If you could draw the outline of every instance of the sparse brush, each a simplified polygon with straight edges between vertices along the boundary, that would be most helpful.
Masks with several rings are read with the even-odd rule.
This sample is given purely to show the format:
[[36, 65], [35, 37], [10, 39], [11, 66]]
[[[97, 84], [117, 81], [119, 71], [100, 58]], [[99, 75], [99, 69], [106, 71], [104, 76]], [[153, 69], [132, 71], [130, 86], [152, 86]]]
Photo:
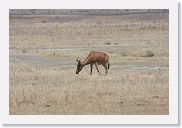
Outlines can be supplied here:
[[27, 50], [23, 49], [22, 52], [23, 53], [27, 53]]
[[110, 45], [112, 43], [108, 42], [105, 42], [104, 45]]
[[144, 57], [153, 57], [154, 55], [155, 54], [150, 51], [146, 51], [143, 56]]

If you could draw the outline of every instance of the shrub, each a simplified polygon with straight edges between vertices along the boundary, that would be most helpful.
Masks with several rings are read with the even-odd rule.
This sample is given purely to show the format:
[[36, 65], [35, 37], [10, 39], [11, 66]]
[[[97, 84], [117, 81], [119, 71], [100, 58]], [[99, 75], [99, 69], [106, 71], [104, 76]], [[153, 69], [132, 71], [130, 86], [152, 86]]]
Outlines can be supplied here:
[[54, 51], [52, 55], [55, 56], [56, 54]]
[[47, 21], [46, 20], [42, 20], [42, 23], [47, 23]]
[[28, 52], [24, 49], [23, 51], [22, 49], [22, 53], [26, 53]]
[[105, 42], [104, 46], [105, 45], [110, 45], [112, 43], [108, 42]]
[[150, 51], [146, 51], [143, 57], [153, 57], [154, 55], [155, 54]]

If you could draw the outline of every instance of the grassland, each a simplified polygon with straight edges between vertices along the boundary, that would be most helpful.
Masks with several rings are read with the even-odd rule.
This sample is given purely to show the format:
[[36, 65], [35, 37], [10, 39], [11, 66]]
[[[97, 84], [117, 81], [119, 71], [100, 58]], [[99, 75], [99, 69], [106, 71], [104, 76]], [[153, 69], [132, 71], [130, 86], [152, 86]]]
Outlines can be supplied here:
[[[129, 115], [134, 114], [138, 115], [145, 114], [169, 114], [169, 90], [168, 86], [169, 78], [168, 64], [169, 58], [169, 41], [168, 14], [158, 13], [145, 14], [111, 15], [35, 15], [14, 15], [10, 16], [10, 82], [9, 92], [10, 92], [9, 112], [14, 115], [21, 114], [83, 114], [125, 114]], [[110, 58], [111, 67], [107, 76], [104, 75], [104, 69], [101, 65], [99, 68], [102, 75], [98, 75], [95, 68], [91, 77], [89, 74], [90, 70], [90, 66], [85, 66], [78, 76], [75, 74], [77, 62], [75, 61], [78, 56], [83, 59], [87, 57], [88, 53], [92, 50], [106, 52]]]

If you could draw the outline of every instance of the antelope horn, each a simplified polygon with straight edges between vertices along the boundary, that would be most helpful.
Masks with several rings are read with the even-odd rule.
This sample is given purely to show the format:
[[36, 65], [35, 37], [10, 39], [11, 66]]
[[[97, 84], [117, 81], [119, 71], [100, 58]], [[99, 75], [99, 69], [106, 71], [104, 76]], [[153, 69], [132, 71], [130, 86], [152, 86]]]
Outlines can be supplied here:
[[80, 58], [77, 58], [76, 61], [79, 62], [80, 60]]

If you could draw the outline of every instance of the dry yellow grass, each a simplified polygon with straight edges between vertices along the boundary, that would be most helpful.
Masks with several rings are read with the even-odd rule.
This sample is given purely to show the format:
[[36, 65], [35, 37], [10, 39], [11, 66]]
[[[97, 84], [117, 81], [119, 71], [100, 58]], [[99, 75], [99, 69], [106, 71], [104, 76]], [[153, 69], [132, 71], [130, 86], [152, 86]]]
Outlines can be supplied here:
[[125, 70], [124, 71], [110, 70], [109, 74], [106, 76], [103, 75], [98, 77], [98, 75], [95, 70], [92, 77], [90, 76], [87, 68], [79, 75], [75, 75], [75, 69], [50, 69], [31, 66], [23, 65], [11, 65], [10, 68], [11, 72], [10, 79], [10, 114], [168, 114], [168, 72], [160, 71], [152, 73], [144, 72], [132, 72]]
[[[168, 44], [168, 14], [135, 14], [137, 15], [105, 16], [66, 16], [70, 20], [65, 20], [65, 16], [57, 16], [16, 17], [10, 18], [10, 104], [10, 114], [84, 114], [135, 114], [139, 115], [144, 114], [167, 114], [169, 113], [168, 64], [169, 59]], [[111, 68], [107, 76], [103, 75], [99, 76], [94, 66], [93, 76], [89, 76], [90, 70], [90, 66], [85, 66], [78, 76], [75, 74], [76, 68], [76, 63], [75, 59], [78, 57], [84, 59], [91, 50], [102, 51], [107, 53], [110, 57]], [[101, 73], [104, 74], [104, 68], [100, 66]], [[156, 70], [157, 66], [162, 68]], [[162, 67], [164, 64], [166, 67]]]

